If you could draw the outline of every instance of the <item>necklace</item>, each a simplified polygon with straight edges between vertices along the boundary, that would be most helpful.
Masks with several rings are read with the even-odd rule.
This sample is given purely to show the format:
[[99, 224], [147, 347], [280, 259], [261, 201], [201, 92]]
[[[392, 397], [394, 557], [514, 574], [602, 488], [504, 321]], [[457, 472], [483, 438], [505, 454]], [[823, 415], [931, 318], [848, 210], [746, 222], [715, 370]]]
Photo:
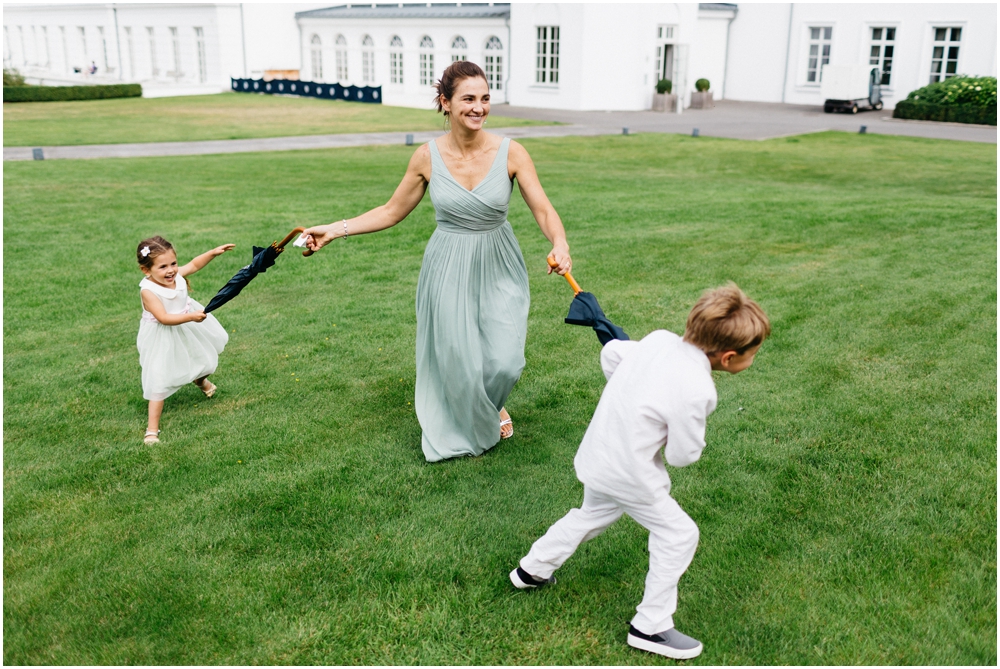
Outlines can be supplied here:
[[[484, 138], [478, 151], [473, 155], [467, 158], [461, 157], [458, 158], [460, 162], [468, 162], [476, 158], [483, 153], [486, 147], [487, 142]], [[455, 153], [459, 156], [463, 155], [459, 152]]]

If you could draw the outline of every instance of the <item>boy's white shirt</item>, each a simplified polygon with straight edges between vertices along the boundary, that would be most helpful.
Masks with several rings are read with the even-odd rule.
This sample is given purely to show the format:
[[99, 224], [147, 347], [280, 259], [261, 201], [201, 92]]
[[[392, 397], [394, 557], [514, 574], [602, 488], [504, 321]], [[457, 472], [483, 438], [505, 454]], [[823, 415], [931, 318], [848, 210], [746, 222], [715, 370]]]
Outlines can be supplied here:
[[716, 406], [717, 398], [709, 361], [705, 353], [668, 330], [657, 330], [638, 341], [614, 340], [605, 345], [601, 354], [601, 364], [608, 381], [574, 461], [578, 479], [586, 485], [611, 496], [636, 503], [651, 503], [658, 494], [669, 493], [670, 481], [663, 462], [664, 454], [669, 465], [683, 467], [698, 460], [705, 445], [705, 422]]

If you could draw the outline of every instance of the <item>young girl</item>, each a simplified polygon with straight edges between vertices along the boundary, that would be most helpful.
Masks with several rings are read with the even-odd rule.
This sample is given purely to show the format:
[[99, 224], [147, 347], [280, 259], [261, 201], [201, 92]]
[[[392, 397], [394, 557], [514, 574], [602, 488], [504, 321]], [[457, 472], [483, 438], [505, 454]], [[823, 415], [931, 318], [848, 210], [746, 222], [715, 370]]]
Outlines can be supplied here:
[[159, 442], [159, 422], [165, 399], [191, 381], [210, 399], [217, 387], [206, 379], [217, 367], [219, 354], [228, 341], [228, 334], [214, 316], [204, 313], [204, 307], [188, 296], [186, 277], [200, 270], [215, 257], [233, 248], [234, 244], [225, 244], [200, 255], [182, 267], [178, 267], [176, 255], [171, 243], [157, 235], [139, 243], [136, 258], [145, 277], [140, 283], [140, 295], [144, 310], [141, 318], [137, 342], [142, 370], [143, 397], [149, 401], [148, 424], [143, 443], [154, 444]]

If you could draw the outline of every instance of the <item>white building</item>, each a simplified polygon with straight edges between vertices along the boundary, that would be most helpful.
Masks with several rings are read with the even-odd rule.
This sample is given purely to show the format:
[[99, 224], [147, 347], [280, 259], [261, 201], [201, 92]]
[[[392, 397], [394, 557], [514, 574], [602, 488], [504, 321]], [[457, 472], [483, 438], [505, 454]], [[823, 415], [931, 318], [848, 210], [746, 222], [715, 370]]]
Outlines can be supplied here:
[[296, 15], [301, 35], [302, 79], [360, 85], [381, 85], [384, 103], [394, 105], [426, 108], [431, 106], [434, 95], [433, 85], [447, 66], [455, 60], [470, 60], [484, 67], [494, 102], [506, 102], [508, 85], [507, 46], [510, 42], [510, 5], [497, 3], [461, 4], [424, 4], [395, 5], [351, 5], [301, 12]]
[[[3, 55], [5, 68], [16, 68], [32, 82], [56, 85], [134, 82], [142, 83], [146, 95], [179, 95], [228, 91], [231, 76], [262, 76], [266, 70], [298, 70], [298, 33], [294, 12], [319, 7], [325, 3], [271, 4], [228, 3], [170, 4], [105, 3], [67, 4], [5, 4], [3, 12]], [[96, 74], [88, 73], [91, 66], [96, 66]]]
[[[997, 4], [932, 4], [526, 3], [494, 3], [286, 4], [112, 4], [4, 5], [4, 63], [38, 80], [54, 83], [139, 81], [148, 95], [229, 90], [229, 77], [260, 77], [274, 70], [317, 81], [382, 86], [385, 104], [430, 108], [434, 83], [451, 60], [464, 57], [485, 67], [496, 101], [522, 106], [580, 110], [649, 110], [656, 80], [668, 77], [687, 105], [696, 78], [708, 78], [716, 98], [821, 105], [819, 83], [822, 65], [872, 65], [885, 71], [883, 97], [887, 107], [934, 79], [960, 74], [996, 76]], [[91, 62], [98, 68], [96, 77], [86, 74]]]

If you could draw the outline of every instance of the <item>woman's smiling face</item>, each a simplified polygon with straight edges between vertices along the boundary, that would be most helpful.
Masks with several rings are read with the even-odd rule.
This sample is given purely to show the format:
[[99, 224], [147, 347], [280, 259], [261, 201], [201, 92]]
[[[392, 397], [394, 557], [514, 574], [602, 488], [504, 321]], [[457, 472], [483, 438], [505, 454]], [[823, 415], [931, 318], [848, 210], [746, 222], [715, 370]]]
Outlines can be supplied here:
[[443, 109], [448, 112], [452, 128], [461, 125], [471, 130], [480, 130], [490, 111], [490, 91], [486, 80], [480, 77], [467, 77], [456, 84], [452, 99], [442, 101]]

